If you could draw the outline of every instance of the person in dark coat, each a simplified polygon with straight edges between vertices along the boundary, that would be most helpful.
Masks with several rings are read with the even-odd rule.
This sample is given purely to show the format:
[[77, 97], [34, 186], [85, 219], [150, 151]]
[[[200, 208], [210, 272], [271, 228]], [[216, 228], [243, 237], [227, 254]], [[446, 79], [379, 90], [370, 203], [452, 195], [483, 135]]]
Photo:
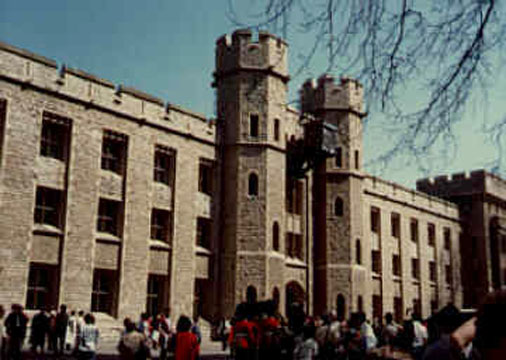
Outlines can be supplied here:
[[49, 328], [49, 319], [44, 309], [42, 309], [33, 317], [31, 325], [31, 332], [30, 336], [31, 350], [36, 354], [40, 347], [40, 353], [44, 355], [46, 336], [48, 332]]
[[28, 319], [23, 311], [23, 307], [19, 304], [13, 304], [11, 308], [11, 312], [8, 316], [5, 321], [6, 332], [8, 336], [8, 358], [14, 360], [21, 359], [21, 349], [26, 335]]
[[67, 313], [67, 307], [63, 303], [60, 307], [60, 310], [56, 316], [56, 329], [57, 345], [57, 349], [54, 351], [60, 354], [64, 352], [66, 336], [67, 329], [69, 320], [69, 316]]

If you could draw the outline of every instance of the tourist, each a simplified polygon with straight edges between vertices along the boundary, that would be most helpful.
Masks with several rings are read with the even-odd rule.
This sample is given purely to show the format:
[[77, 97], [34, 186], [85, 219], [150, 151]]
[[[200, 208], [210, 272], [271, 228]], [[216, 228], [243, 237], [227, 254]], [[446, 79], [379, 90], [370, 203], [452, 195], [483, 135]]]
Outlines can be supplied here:
[[385, 321], [386, 323], [383, 329], [381, 334], [382, 342], [385, 348], [387, 355], [391, 355], [394, 345], [396, 345], [396, 340], [398, 335], [401, 328], [393, 319], [393, 316], [390, 312], [385, 315]]
[[98, 343], [99, 332], [95, 324], [94, 317], [90, 314], [86, 314], [84, 317], [84, 323], [78, 331], [77, 342], [77, 355], [78, 359], [83, 360], [94, 360], [96, 357], [96, 351]]
[[71, 311], [68, 321], [68, 324], [66, 333], [65, 346], [67, 350], [72, 350], [75, 346], [77, 330], [77, 320], [76, 313], [75, 311]]
[[177, 332], [174, 339], [174, 360], [195, 360], [199, 358], [200, 348], [196, 335], [190, 331], [192, 327], [191, 319], [183, 315], [179, 318], [176, 329]]
[[377, 339], [375, 335], [372, 327], [366, 319], [365, 313], [359, 311], [358, 318], [360, 325], [360, 331], [364, 349], [367, 354], [374, 349], [377, 345]]
[[48, 347], [49, 351], [51, 351], [56, 354], [57, 352], [57, 331], [56, 318], [57, 314], [55, 310], [51, 310], [48, 314], [48, 321], [49, 325], [48, 330]]
[[69, 317], [67, 313], [67, 309], [66, 305], [62, 304], [59, 311], [56, 316], [56, 327], [57, 349], [54, 350], [59, 354], [63, 354], [65, 346], [66, 340], [66, 336], [69, 319]]
[[157, 324], [157, 329], [159, 333], [159, 341], [160, 353], [159, 360], [166, 360], [168, 353], [168, 348], [171, 338], [172, 333], [171, 332], [171, 326], [170, 319], [167, 319], [165, 314], [162, 313], [157, 316], [156, 322]]
[[265, 308], [265, 313], [260, 323], [260, 330], [259, 355], [260, 359], [275, 359], [279, 358], [281, 341], [280, 340], [281, 333], [280, 332], [280, 323], [275, 316], [276, 306], [273, 301], [267, 301]]
[[229, 339], [229, 343], [235, 355], [235, 360], [248, 360], [252, 359], [255, 348], [256, 341], [254, 331], [254, 324], [246, 318], [246, 309], [245, 304], [241, 304], [236, 308], [235, 322], [230, 332]]
[[315, 339], [315, 334], [316, 328], [314, 324], [308, 324], [303, 327], [303, 336], [302, 341], [298, 341], [295, 347], [293, 355], [293, 360], [314, 360], [318, 355], [318, 345]]
[[0, 359], [4, 359], [5, 358], [6, 344], [6, 337], [4, 321], [5, 311], [4, 307], [0, 304]]
[[30, 337], [31, 349], [36, 355], [38, 352], [39, 347], [40, 349], [40, 353], [44, 355], [45, 344], [46, 338], [49, 328], [49, 320], [47, 315], [45, 309], [41, 309], [33, 318], [31, 324], [31, 332]]
[[414, 312], [412, 315], [413, 337], [412, 348], [412, 354], [415, 360], [418, 360], [422, 358], [428, 338], [428, 334], [427, 329], [424, 324], [422, 324], [420, 316], [418, 313]]
[[141, 333], [136, 330], [135, 323], [128, 318], [124, 319], [124, 326], [125, 328], [120, 340], [118, 347], [120, 354], [120, 358], [126, 360], [144, 360], [148, 358], [149, 352], [149, 348], [147, 347], [146, 340], [147, 340], [143, 333]]
[[19, 304], [13, 304], [11, 308], [11, 312], [6, 319], [5, 324], [6, 332], [8, 336], [8, 358], [14, 360], [21, 359], [21, 349], [23, 345], [26, 334], [27, 328], [28, 318], [23, 311], [23, 307]]
[[199, 324], [199, 317], [198, 315], [194, 315], [193, 320], [193, 324], [191, 330], [191, 331], [197, 338], [199, 344], [201, 344], [202, 340], [202, 335]]

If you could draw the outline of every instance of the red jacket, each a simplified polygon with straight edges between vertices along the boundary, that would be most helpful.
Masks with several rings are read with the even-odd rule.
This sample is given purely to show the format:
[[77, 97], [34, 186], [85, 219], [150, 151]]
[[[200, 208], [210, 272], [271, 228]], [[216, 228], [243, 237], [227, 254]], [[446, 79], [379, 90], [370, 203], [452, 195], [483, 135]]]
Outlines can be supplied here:
[[232, 328], [229, 337], [229, 342], [232, 347], [244, 349], [250, 349], [256, 345], [256, 340], [253, 328], [254, 328], [254, 324], [247, 320], [243, 320], [236, 323]]
[[198, 359], [200, 348], [197, 338], [193, 333], [189, 332], [181, 332], [177, 333], [176, 337], [175, 360], [194, 360]]

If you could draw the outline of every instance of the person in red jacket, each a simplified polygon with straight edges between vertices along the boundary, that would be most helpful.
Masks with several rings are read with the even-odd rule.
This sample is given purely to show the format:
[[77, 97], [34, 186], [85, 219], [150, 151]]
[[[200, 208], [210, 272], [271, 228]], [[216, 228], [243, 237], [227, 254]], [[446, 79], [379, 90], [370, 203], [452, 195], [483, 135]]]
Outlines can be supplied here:
[[256, 341], [254, 330], [254, 324], [250, 321], [249, 321], [245, 315], [245, 311], [239, 306], [236, 312], [235, 319], [236, 320], [230, 332], [229, 339], [229, 343], [235, 354], [235, 360], [252, 360], [255, 349]]
[[275, 359], [280, 356], [281, 338], [281, 326], [279, 320], [275, 317], [276, 307], [273, 301], [269, 301], [266, 305], [265, 311], [260, 322], [260, 334], [259, 349], [260, 359]]
[[177, 332], [174, 339], [175, 345], [174, 360], [196, 360], [199, 358], [200, 348], [198, 340], [196, 336], [190, 331], [192, 326], [192, 322], [189, 317], [182, 315], [179, 319], [176, 328]]

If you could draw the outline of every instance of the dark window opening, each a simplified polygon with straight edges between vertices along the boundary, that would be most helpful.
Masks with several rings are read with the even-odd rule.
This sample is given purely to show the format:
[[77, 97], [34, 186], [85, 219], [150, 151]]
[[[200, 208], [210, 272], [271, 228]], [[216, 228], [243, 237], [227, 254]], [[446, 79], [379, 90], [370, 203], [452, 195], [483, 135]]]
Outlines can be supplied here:
[[357, 309], [359, 312], [363, 312], [363, 297], [360, 295], [358, 295], [357, 300]]
[[419, 279], [420, 272], [419, 263], [419, 259], [415, 258], [412, 258], [412, 278], [417, 279]]
[[334, 208], [334, 212], [335, 216], [343, 216], [343, 200], [339, 197], [337, 197], [335, 201]]
[[357, 239], [356, 242], [356, 263], [359, 265], [363, 264], [362, 263], [362, 252], [360, 239]]
[[289, 257], [296, 258], [302, 260], [303, 260], [303, 246], [302, 235], [289, 232], [287, 232], [286, 235], [286, 253]]
[[122, 217], [122, 208], [120, 202], [106, 199], [99, 199], [99, 210], [97, 222], [97, 231], [111, 234], [116, 236], [120, 236], [121, 231], [120, 224], [120, 220]]
[[34, 219], [35, 223], [40, 224], [47, 224], [58, 228], [62, 228], [63, 202], [63, 196], [62, 191], [41, 187], [37, 187], [36, 200]]
[[435, 224], [429, 223], [428, 226], [427, 231], [428, 229], [428, 245], [431, 246], [435, 246], [436, 236]]
[[26, 305], [26, 308], [31, 310], [36, 309], [41, 309], [54, 308], [57, 306], [58, 290], [58, 267], [53, 265], [37, 264], [31, 263], [29, 270]]
[[451, 248], [451, 230], [448, 228], [444, 228], [444, 249], [446, 250], [450, 250]]
[[357, 150], [356, 149], [354, 153], [355, 157], [355, 169], [357, 169], [357, 171], [360, 167], [359, 151]]
[[117, 271], [101, 269], [95, 269], [93, 278], [92, 299], [91, 310], [94, 312], [100, 312], [107, 313], [114, 316], [116, 300], [117, 286], [118, 280]]
[[256, 174], [252, 173], [249, 175], [248, 182], [248, 195], [253, 196], [257, 196], [258, 194], [258, 177]]
[[437, 277], [436, 264], [434, 261], [430, 261], [429, 264], [429, 275], [430, 281], [434, 281], [433, 282], [437, 281]]
[[418, 228], [418, 220], [413, 218], [410, 221], [410, 233], [411, 241], [416, 242], [418, 242], [419, 237]]
[[335, 166], [339, 168], [343, 167], [342, 166], [342, 149], [341, 147], [337, 147], [336, 149], [335, 162]]
[[288, 213], [302, 214], [303, 186], [303, 182], [299, 180], [292, 178], [287, 177], [286, 184], [286, 208]]
[[126, 162], [127, 146], [127, 136], [123, 134], [118, 133], [108, 130], [104, 130], [102, 148], [101, 169], [108, 170], [121, 175], [124, 175], [125, 166]]
[[171, 237], [171, 214], [169, 211], [158, 209], [152, 209], [151, 218], [151, 234], [149, 238], [162, 241], [170, 243]]
[[372, 299], [373, 311], [373, 319], [382, 319], [383, 316], [382, 311], [382, 299], [380, 295], [373, 295]]
[[371, 254], [372, 258], [372, 272], [373, 272], [377, 274], [381, 274], [381, 255], [380, 251], [377, 250], [373, 250]]
[[40, 155], [60, 160], [66, 160], [70, 134], [70, 126], [71, 120], [67, 118], [61, 117], [44, 111], [43, 116], [40, 150]]
[[274, 139], [275, 141], [279, 141], [280, 135], [280, 121], [279, 119], [275, 119], [274, 122]]
[[213, 191], [213, 165], [212, 161], [201, 159], [199, 166], [199, 191], [208, 195], [212, 195]]
[[445, 278], [446, 284], [450, 285], [451, 287], [452, 283], [452, 270], [450, 265], [446, 265], [445, 268]]
[[206, 218], [198, 217], [197, 220], [197, 235], [196, 242], [197, 246], [207, 249], [211, 249], [212, 224], [211, 220]]
[[157, 275], [149, 274], [148, 279], [147, 294], [146, 311], [150, 316], [156, 316], [165, 310], [167, 306], [168, 300], [168, 276], [162, 275]]
[[400, 219], [400, 214], [396, 213], [392, 213], [391, 216], [391, 236], [396, 238], [399, 239], [400, 239], [401, 228]]
[[394, 318], [397, 323], [402, 323], [402, 322], [404, 319], [402, 308], [402, 298], [400, 297], [394, 297], [393, 301], [394, 309]]
[[421, 316], [421, 303], [420, 299], [413, 299], [413, 313], [418, 315]]
[[273, 231], [272, 229], [273, 235], [273, 250], [275, 251], [279, 251], [279, 227], [278, 222], [274, 222], [273, 227]]
[[258, 115], [250, 115], [250, 136], [255, 138], [258, 137], [259, 131], [259, 119]]
[[380, 209], [375, 207], [371, 207], [371, 211], [370, 215], [371, 219], [371, 231], [378, 234], [380, 233]]
[[246, 292], [246, 302], [250, 304], [255, 304], [257, 301], [257, 291], [255, 287], [250, 285], [250, 286], [247, 287]]
[[160, 145], [157, 145], [155, 149], [154, 168], [154, 181], [157, 182], [166, 184], [173, 187], [174, 174], [175, 166], [175, 151]]
[[401, 265], [400, 256], [398, 255], [393, 255], [392, 258], [392, 271], [394, 276], [400, 276], [401, 274]]

